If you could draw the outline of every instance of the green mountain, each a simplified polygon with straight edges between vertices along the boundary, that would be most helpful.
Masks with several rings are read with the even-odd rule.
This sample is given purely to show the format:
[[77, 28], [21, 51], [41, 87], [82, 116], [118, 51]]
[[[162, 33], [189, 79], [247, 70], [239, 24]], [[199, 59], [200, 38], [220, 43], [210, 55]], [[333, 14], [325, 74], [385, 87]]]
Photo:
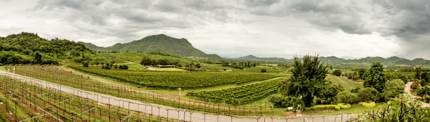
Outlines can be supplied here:
[[110, 47], [103, 48], [90, 44], [83, 44], [85, 45], [89, 48], [94, 50], [115, 51], [119, 51], [140, 52], [156, 52], [163, 53], [180, 56], [191, 57], [207, 57], [208, 55], [198, 49], [194, 48], [192, 44], [187, 40], [183, 38], [181, 39], [168, 36], [163, 34], [158, 34], [160, 35], [153, 35], [145, 37], [139, 40], [137, 40], [127, 43], [122, 43], [124, 44], [119, 43], [114, 45]]
[[83, 45], [75, 42], [64, 39], [59, 39], [57, 38], [49, 40], [40, 37], [36, 34], [32, 33], [22, 32], [23, 33], [9, 35], [5, 37], [0, 38], [0, 64], [58, 64], [59, 61], [63, 59], [72, 59], [78, 61], [89, 57], [94, 54], [94, 53]]

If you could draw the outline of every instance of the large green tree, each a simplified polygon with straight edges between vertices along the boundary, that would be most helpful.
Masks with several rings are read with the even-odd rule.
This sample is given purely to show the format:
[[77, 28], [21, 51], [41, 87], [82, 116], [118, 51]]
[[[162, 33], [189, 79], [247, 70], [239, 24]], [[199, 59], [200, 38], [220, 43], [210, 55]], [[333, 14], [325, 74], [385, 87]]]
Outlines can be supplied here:
[[380, 92], [383, 92], [386, 80], [384, 73], [384, 69], [382, 64], [380, 63], [374, 63], [369, 70], [365, 73], [364, 78], [364, 86], [366, 87], [370, 87], [374, 88]]
[[328, 70], [328, 66], [321, 63], [319, 58], [316, 56], [305, 56], [301, 59], [300, 59], [296, 57], [294, 60], [293, 67], [291, 71], [293, 75], [289, 81], [285, 82], [286, 86], [286, 95], [293, 96], [301, 97], [306, 107], [308, 107], [312, 105], [315, 96], [318, 95], [318, 92], [328, 85], [326, 80], [325, 80]]

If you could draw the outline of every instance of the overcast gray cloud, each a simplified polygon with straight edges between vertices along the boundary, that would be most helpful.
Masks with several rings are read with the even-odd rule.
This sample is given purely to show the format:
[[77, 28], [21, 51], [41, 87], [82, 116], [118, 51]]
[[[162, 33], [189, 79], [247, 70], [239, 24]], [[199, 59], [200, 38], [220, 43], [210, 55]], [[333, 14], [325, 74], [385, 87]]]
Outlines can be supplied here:
[[180, 38], [187, 38], [197, 47], [208, 53], [216, 53], [225, 56], [238, 56], [250, 54], [261, 56], [269, 56], [289, 57], [306, 54], [318, 53], [324, 56], [333, 55], [352, 58], [370, 56], [381, 56], [386, 57], [396, 55], [410, 58], [417, 57], [430, 58], [429, 38], [430, 28], [430, 3], [425, 0], [413, 0], [407, 1], [399, 0], [267, 0], [0, 0], [2, 4], [0, 4], [0, 34], [4, 35], [25, 31], [34, 32], [48, 38], [57, 37], [66, 38], [79, 41], [91, 42], [101, 46], [108, 46], [116, 43], [132, 41], [148, 35], [163, 33]]

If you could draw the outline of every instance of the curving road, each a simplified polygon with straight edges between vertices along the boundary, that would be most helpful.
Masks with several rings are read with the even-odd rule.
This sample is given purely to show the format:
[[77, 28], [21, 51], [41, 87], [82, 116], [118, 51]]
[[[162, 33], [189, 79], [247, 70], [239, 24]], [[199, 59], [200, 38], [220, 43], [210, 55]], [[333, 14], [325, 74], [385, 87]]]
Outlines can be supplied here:
[[322, 116], [305, 116], [292, 118], [278, 117], [240, 117], [220, 115], [216, 115], [200, 112], [192, 111], [154, 104], [144, 103], [140, 101], [132, 100], [128, 99], [120, 98], [113, 96], [92, 92], [70, 87], [49, 82], [41, 80], [4, 71], [0, 71], [0, 76], [4, 76], [16, 79], [30, 84], [35, 85], [40, 87], [54, 89], [66, 93], [71, 94], [96, 101], [102, 104], [107, 104], [132, 110], [163, 117], [185, 121], [200, 122], [264, 122], [317, 122], [344, 122], [349, 120], [355, 115], [347, 114], [336, 115]]
[[[412, 94], [412, 90], [411, 87], [413, 83], [414, 82], [409, 82], [405, 84], [404, 92], [411, 96], [413, 99], [413, 100], [417, 100], [415, 99], [419, 98], [419, 96], [415, 96]], [[430, 108], [430, 103], [428, 103], [420, 102], [422, 103], [422, 107], [426, 108]]]

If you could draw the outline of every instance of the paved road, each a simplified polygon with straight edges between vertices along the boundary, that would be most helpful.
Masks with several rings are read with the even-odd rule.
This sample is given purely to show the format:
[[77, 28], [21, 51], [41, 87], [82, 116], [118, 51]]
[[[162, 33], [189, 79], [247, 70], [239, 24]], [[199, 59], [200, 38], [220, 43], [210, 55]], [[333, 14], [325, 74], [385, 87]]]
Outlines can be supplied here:
[[306, 116], [293, 118], [273, 117], [236, 117], [220, 115], [207, 114], [207, 113], [192, 111], [154, 104], [144, 103], [140, 101], [132, 100], [128, 99], [120, 98], [113, 96], [92, 92], [70, 87], [49, 82], [33, 78], [12, 73], [3, 71], [0, 71], [0, 76], [4, 76], [12, 78], [35, 85], [42, 87], [47, 88], [58, 90], [65, 93], [76, 95], [81, 97], [90, 99], [102, 104], [107, 104], [145, 113], [168, 118], [181, 120], [185, 121], [200, 122], [264, 122], [316, 122], [343, 122], [349, 120], [353, 115], [344, 114], [342, 115], [320, 116]]
[[[411, 96], [412, 96], [412, 97], [415, 101], [418, 97], [419, 99], [419, 96], [415, 96], [412, 94], [411, 87], [413, 83], [414, 82], [409, 82], [405, 84], [404, 92]], [[422, 102], [422, 107], [426, 108], [430, 108], [430, 103], [426, 103]]]

